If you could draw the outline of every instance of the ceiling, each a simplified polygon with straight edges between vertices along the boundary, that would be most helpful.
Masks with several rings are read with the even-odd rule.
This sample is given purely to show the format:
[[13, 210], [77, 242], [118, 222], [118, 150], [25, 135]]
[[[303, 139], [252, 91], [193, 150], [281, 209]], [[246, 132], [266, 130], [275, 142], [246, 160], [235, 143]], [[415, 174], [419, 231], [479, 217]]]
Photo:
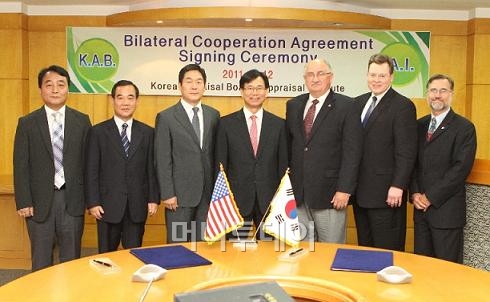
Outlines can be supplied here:
[[490, 18], [490, 0], [214, 0], [210, 1], [190, 0], [0, 0], [0, 12], [21, 12], [31, 15], [44, 15], [55, 14], [74, 15], [78, 14], [109, 15], [119, 12], [135, 11], [147, 9], [187, 7], [263, 7], [319, 9], [343, 11], [371, 14], [396, 19], [410, 18], [415, 19], [420, 18], [427, 19], [466, 20], [473, 18]]
[[[438, 9], [447, 10], [469, 10], [477, 8], [490, 8], [490, 0], [357, 0], [332, 0], [334, 1], [319, 0], [322, 2], [329, 2], [337, 4], [347, 4], [366, 8], [385, 9], [427, 9], [434, 10]], [[10, 0], [0, 0], [0, 3], [12, 2], [16, 3], [20, 2], [26, 5], [125, 5], [129, 6], [137, 4], [160, 2], [164, 4], [171, 1], [134, 0], [24, 0], [20, 1]], [[294, 1], [284, 1], [284, 7], [291, 7], [289, 4], [296, 2]], [[198, 1], [194, 1], [196, 5], [193, 6], [199, 6]], [[222, 1], [215, 1], [221, 3], [217, 5], [222, 4]], [[280, 1], [271, 1], [276, 3]], [[312, 2], [320, 2], [318, 1], [309, 1]]]

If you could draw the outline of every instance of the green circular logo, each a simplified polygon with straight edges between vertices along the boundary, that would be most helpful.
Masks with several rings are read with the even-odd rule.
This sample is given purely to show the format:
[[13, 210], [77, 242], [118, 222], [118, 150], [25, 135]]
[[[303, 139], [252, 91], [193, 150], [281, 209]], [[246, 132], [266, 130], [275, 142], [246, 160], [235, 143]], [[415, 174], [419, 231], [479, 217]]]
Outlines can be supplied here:
[[94, 38], [85, 41], [79, 46], [76, 52], [76, 59], [78, 64], [76, 64], [77, 73], [88, 81], [97, 82], [103, 81], [111, 78], [116, 72], [119, 65], [119, 55], [116, 48], [109, 42], [100, 38]]
[[394, 85], [403, 86], [408, 84], [415, 80], [421, 72], [422, 64], [418, 54], [409, 44], [398, 43], [394, 43], [386, 46], [381, 52], [393, 58], [394, 64], [394, 74], [395, 74], [393, 82]]

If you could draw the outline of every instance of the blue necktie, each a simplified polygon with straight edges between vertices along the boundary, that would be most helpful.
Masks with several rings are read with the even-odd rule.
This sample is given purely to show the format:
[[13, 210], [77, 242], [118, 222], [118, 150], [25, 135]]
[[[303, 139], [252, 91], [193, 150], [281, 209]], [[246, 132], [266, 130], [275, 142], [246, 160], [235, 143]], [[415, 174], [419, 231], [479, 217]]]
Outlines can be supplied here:
[[126, 157], [128, 157], [129, 152], [129, 148], [130, 144], [129, 140], [127, 136], [127, 132], [126, 132], [128, 125], [129, 124], [125, 123], [122, 125], [121, 138], [123, 147]]
[[366, 127], [368, 120], [374, 109], [376, 105], [377, 97], [375, 96], [372, 97], [372, 102], [367, 111], [362, 122], [363, 127]]

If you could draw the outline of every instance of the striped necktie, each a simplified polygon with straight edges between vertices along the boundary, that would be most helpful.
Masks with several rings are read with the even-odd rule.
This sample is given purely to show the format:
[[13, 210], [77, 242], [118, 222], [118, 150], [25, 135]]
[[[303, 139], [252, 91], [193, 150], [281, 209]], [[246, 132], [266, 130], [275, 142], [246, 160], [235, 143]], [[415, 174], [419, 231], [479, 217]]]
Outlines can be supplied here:
[[129, 148], [130, 144], [129, 140], [127, 136], [127, 129], [128, 125], [127, 123], [123, 123], [122, 126], [121, 136], [122, 144], [126, 157], [128, 157], [129, 153]]
[[59, 112], [55, 112], [51, 114], [53, 118], [52, 131], [52, 142], [54, 163], [55, 171], [54, 184], [57, 188], [61, 188], [65, 184], [63, 164], [63, 142], [64, 140], [63, 125], [61, 120], [63, 115]]

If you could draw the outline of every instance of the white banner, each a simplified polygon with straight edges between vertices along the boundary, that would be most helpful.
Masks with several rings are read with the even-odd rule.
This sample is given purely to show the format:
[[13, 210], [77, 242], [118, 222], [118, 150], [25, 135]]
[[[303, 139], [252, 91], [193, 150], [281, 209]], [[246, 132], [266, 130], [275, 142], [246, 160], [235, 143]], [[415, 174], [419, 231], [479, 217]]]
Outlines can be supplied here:
[[192, 63], [200, 64], [207, 72], [206, 95], [223, 96], [239, 96], [239, 80], [242, 74], [251, 69], [257, 69], [266, 73], [271, 84], [269, 97], [290, 97], [307, 92], [303, 78], [304, 65], [314, 58], [324, 58], [331, 63], [334, 75], [332, 90], [354, 97], [367, 91], [366, 76], [368, 59], [373, 54], [381, 52], [393, 56], [395, 64], [394, 88], [408, 97], [422, 97], [428, 76], [430, 32], [313, 30], [263, 29], [171, 28], [88, 28], [68, 27], [67, 32], [67, 53], [69, 70], [73, 83], [69, 91], [85, 93], [108, 93], [115, 82], [121, 79], [134, 81], [143, 95], [181, 95], [178, 86], [178, 72], [185, 65]]

